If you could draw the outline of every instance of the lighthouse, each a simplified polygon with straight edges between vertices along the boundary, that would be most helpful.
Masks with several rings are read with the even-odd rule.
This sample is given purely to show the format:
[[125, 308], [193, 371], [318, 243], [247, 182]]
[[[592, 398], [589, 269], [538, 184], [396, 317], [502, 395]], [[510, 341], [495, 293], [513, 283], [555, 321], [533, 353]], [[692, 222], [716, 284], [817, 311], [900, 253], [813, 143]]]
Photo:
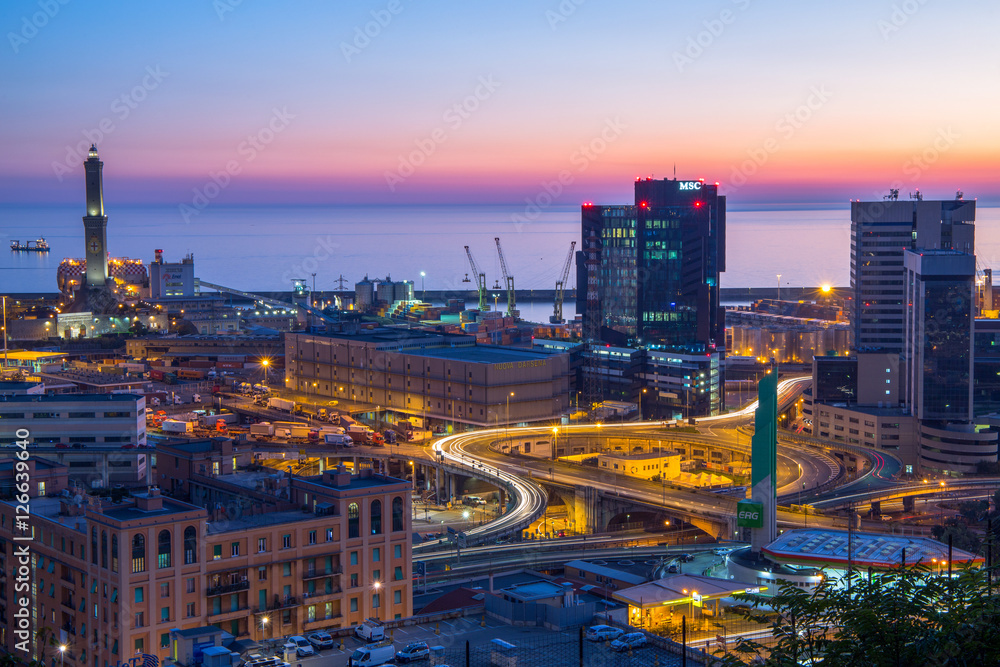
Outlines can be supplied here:
[[85, 251], [86, 263], [85, 286], [89, 288], [104, 288], [109, 277], [106, 238], [107, 217], [104, 213], [103, 198], [103, 181], [102, 177], [103, 163], [99, 158], [96, 145], [92, 145], [88, 154], [88, 159], [84, 162], [86, 190], [86, 214], [83, 218], [85, 233]]

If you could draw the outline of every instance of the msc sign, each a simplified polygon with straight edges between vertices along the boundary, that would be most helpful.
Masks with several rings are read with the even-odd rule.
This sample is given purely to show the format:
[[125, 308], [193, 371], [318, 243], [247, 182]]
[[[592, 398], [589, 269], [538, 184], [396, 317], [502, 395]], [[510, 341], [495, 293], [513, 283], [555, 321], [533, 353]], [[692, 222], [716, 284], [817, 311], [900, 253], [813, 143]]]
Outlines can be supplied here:
[[748, 502], [741, 502], [737, 504], [737, 525], [740, 527], [761, 528], [763, 525], [763, 503]]
[[679, 189], [682, 191], [691, 191], [700, 190], [702, 187], [702, 183], [699, 181], [686, 181], [684, 182], [679, 182]]

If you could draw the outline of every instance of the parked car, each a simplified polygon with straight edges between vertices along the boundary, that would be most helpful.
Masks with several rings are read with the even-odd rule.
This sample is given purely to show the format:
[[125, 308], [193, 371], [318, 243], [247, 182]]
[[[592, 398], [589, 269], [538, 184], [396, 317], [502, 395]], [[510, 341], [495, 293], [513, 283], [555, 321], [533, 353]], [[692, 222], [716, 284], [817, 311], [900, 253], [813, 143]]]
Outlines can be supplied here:
[[312, 656], [317, 654], [312, 644], [303, 636], [291, 636], [288, 641], [296, 646], [296, 652], [298, 657]]
[[639, 632], [625, 634], [613, 641], [610, 646], [611, 649], [620, 652], [634, 649], [642, 647], [646, 645], [646, 638], [644, 634]]
[[684, 554], [681, 554], [676, 558], [680, 561], [685, 563], [694, 561], [694, 555], [687, 553]]
[[429, 648], [427, 642], [414, 642], [407, 645], [403, 650], [399, 651], [395, 654], [396, 660], [401, 663], [406, 663], [414, 660], [429, 659]]
[[334, 639], [328, 632], [315, 632], [306, 636], [311, 645], [318, 650], [334, 648]]
[[606, 625], [596, 625], [588, 628], [585, 634], [585, 638], [590, 641], [612, 641], [617, 639], [622, 636], [623, 632], [621, 629]]

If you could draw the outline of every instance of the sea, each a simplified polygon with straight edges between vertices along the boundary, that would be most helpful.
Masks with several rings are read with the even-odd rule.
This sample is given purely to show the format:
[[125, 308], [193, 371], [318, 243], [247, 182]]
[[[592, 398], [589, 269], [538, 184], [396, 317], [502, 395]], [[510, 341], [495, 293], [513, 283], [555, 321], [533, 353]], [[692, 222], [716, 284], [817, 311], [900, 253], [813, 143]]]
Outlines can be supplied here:
[[[176, 205], [111, 206], [108, 210], [108, 246], [111, 256], [137, 258], [150, 263], [157, 248], [163, 251], [165, 261], [178, 261], [191, 253], [199, 279], [251, 292], [291, 290], [293, 279], [304, 279], [318, 290], [338, 289], [341, 276], [349, 289], [363, 277], [414, 281], [416, 290], [467, 289], [473, 285], [464, 281], [472, 272], [464, 247], [468, 245], [490, 288], [502, 279], [495, 238], [499, 238], [516, 289], [553, 289], [563, 270], [572, 240], [580, 247], [580, 210], [578, 206], [550, 207], [529, 222], [523, 222], [523, 205], [293, 206], [233, 206], [213, 203], [186, 220]], [[848, 204], [812, 208], [762, 207], [727, 211], [727, 253], [721, 287], [766, 287], [781, 286], [849, 286], [850, 225]], [[49, 253], [19, 253], [0, 249], [0, 293], [57, 292], [56, 269], [61, 259], [84, 257], [83, 212], [78, 205], [8, 205], [0, 208], [0, 225], [9, 240], [27, 241], [43, 237], [52, 247]], [[977, 256], [980, 267], [994, 267], [1000, 258], [1000, 208], [980, 207], [977, 213]], [[522, 305], [534, 321], [546, 321], [552, 304]], [[575, 285], [575, 263], [569, 276], [568, 287]], [[572, 317], [572, 304], [567, 302], [566, 315]]]

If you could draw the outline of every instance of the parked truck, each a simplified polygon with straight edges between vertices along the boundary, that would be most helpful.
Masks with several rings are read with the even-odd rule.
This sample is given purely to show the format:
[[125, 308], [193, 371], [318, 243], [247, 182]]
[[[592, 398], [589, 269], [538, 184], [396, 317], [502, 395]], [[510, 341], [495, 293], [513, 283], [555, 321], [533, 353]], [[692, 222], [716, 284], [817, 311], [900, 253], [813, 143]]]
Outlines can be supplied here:
[[296, 425], [289, 428], [289, 438], [299, 438], [303, 439], [308, 438], [309, 434], [313, 429], [306, 425]]
[[275, 397], [270, 397], [267, 404], [269, 408], [275, 409], [283, 412], [292, 413], [295, 407], [295, 402], [292, 400]]
[[252, 424], [250, 427], [250, 434], [256, 436], [265, 436], [270, 437], [274, 435], [274, 426], [268, 422], [263, 422], [256, 424]]
[[165, 433], [193, 433], [193, 422], [173, 420], [168, 419], [161, 422], [161, 430]]
[[354, 441], [350, 436], [345, 433], [324, 433], [324, 443], [327, 445], [347, 447], [354, 447]]

